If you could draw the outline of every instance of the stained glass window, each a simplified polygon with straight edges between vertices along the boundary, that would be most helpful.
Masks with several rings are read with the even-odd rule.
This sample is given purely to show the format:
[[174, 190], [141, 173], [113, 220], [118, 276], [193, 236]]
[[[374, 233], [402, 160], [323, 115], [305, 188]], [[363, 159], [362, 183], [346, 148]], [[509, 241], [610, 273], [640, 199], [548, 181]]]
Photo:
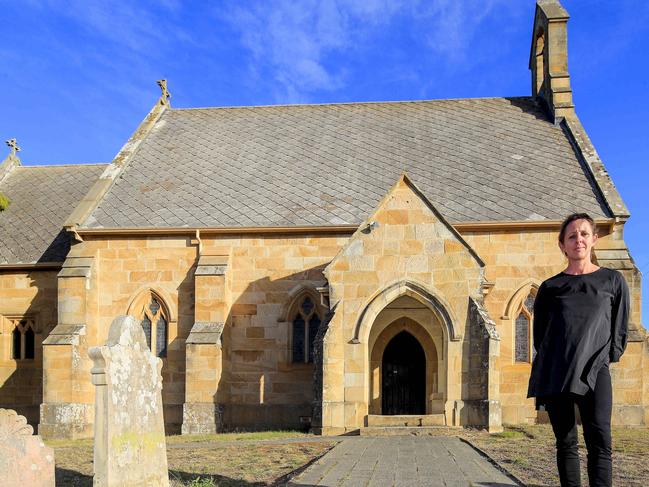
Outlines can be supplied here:
[[304, 352], [305, 344], [305, 324], [304, 320], [300, 314], [293, 320], [293, 362], [304, 362], [305, 356]]
[[155, 315], [156, 315], [160, 308], [160, 305], [158, 301], [154, 298], [152, 298], [151, 301], [149, 308], [152, 314]]
[[158, 357], [165, 357], [167, 353], [167, 324], [166, 319], [162, 316], [160, 316], [156, 324], [156, 353]]
[[518, 316], [515, 322], [515, 362], [530, 362], [530, 352], [532, 352], [532, 359], [535, 354], [532, 349], [530, 337], [531, 333], [533, 314], [533, 309], [535, 298], [534, 294], [530, 293], [523, 302]]
[[145, 300], [141, 312], [141, 325], [145, 334], [147, 345], [152, 351], [157, 356], [161, 358], [166, 357], [167, 353], [168, 329], [168, 319], [166, 313], [165, 308], [157, 297], [153, 293], [149, 293], [149, 298]]
[[531, 293], [526, 299], [524, 305], [528, 312], [533, 313], [535, 298]]
[[517, 362], [529, 362], [529, 321], [527, 316], [523, 313], [521, 313], [516, 320], [516, 343], [515, 358]]
[[147, 343], [147, 345], [151, 350], [151, 330], [152, 326], [151, 321], [147, 315], [145, 315], [141, 322], [141, 325], [144, 331]]
[[314, 307], [313, 301], [307, 296], [303, 301], [301, 306], [302, 312], [306, 315], [310, 315]]
[[295, 363], [312, 363], [314, 360], [314, 353], [315, 339], [321, 323], [321, 317], [313, 299], [309, 296], [305, 296], [300, 303], [292, 323], [292, 361]]

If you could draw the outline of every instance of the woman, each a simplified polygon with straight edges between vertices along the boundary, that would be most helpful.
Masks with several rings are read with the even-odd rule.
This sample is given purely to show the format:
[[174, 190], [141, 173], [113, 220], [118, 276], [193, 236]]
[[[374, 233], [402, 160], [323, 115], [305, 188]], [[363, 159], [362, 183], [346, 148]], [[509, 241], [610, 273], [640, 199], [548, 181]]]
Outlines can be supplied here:
[[559, 246], [569, 262], [565, 270], [543, 282], [538, 291], [534, 306], [533, 344], [537, 353], [533, 362], [527, 397], [537, 397], [537, 406], [545, 406], [556, 438], [557, 462], [562, 487], [580, 486], [580, 474], [575, 413], [575, 404], [579, 409], [588, 455], [588, 474], [590, 486], [612, 486], [611, 429], [612, 394], [609, 362], [618, 362], [626, 347], [629, 304], [628, 288], [623, 277], [618, 271], [598, 266], [591, 261], [591, 252], [597, 240], [597, 233], [593, 219], [585, 213], [576, 213], [566, 218], [560, 227]]

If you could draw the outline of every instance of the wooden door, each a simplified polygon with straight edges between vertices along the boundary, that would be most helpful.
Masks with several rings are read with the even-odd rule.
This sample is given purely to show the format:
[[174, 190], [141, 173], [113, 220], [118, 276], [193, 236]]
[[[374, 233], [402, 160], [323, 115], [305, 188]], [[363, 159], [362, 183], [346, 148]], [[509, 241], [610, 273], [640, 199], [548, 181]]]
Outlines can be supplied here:
[[382, 362], [382, 415], [404, 415], [425, 414], [425, 387], [426, 361], [423, 349], [416, 338], [407, 332], [403, 331], [394, 337], [388, 344], [384, 352]]

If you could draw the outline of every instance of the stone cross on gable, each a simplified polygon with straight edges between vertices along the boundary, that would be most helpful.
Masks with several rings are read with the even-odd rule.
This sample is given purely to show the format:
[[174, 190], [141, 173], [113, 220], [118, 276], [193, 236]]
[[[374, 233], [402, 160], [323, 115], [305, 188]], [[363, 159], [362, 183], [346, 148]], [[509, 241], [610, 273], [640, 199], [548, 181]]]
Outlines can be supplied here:
[[10, 147], [11, 151], [11, 155], [14, 156], [21, 150], [17, 143], [16, 139], [14, 138], [13, 138], [6, 141], [6, 144]]
[[160, 87], [162, 92], [160, 100], [160, 103], [164, 105], [168, 104], [168, 100], [171, 96], [167, 88], [167, 81], [166, 79], [162, 79], [157, 81], [158, 86]]

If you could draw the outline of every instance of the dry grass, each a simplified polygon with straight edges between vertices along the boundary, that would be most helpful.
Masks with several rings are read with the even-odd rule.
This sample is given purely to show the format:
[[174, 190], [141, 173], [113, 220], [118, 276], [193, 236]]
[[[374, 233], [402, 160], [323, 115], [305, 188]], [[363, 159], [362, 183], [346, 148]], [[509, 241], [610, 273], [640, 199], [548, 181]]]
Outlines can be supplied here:
[[[167, 454], [172, 487], [186, 486], [205, 487], [211, 486], [228, 487], [266, 486], [275, 484], [292, 472], [304, 466], [330, 449], [336, 442], [308, 441], [315, 438], [302, 433], [289, 431], [275, 431], [252, 433], [231, 433], [218, 435], [174, 436], [167, 438], [168, 447]], [[56, 484], [75, 487], [92, 487], [93, 461], [93, 440], [55, 440], [46, 442], [55, 449], [56, 473]]]
[[307, 433], [293, 430], [278, 430], [274, 431], [244, 432], [235, 432], [215, 434], [191, 435], [176, 435], [167, 437], [167, 445], [192, 443], [213, 442], [227, 442], [265, 440], [269, 440], [293, 438], [312, 438], [313, 436]]
[[[335, 444], [335, 440], [322, 442], [319, 438], [297, 432], [262, 432], [258, 433], [235, 433], [186, 437], [176, 436], [167, 438], [170, 475], [173, 487], [189, 486], [198, 487], [237, 487], [277, 485], [288, 474], [300, 468], [325, 453]], [[459, 436], [478, 447], [504, 468], [530, 487], [559, 486], [555, 462], [554, 438], [549, 425], [508, 427], [502, 434], [493, 435], [477, 430], [440, 429], [439, 434]], [[649, 429], [614, 428], [613, 435], [614, 486], [619, 487], [639, 487], [649, 485]], [[92, 440], [78, 440], [74, 441], [48, 441], [49, 445], [54, 447], [57, 467], [57, 485], [91, 487], [92, 483]], [[579, 447], [582, 460], [583, 483], [586, 484], [585, 447], [582, 442]]]
[[226, 487], [261, 486], [272, 485], [287, 475], [320, 456], [330, 449], [333, 443], [309, 443], [261, 444], [219, 447], [212, 449], [168, 449], [168, 458], [171, 478], [174, 486], [186, 485], [194, 479], [211, 479], [215, 485]]
[[[532, 425], [506, 428], [502, 434], [490, 435], [484, 432], [465, 430], [461, 435], [466, 439], [489, 455], [494, 460], [528, 486], [558, 486], [559, 482], [555, 460], [554, 437], [550, 425]], [[613, 428], [613, 484], [617, 487], [640, 487], [649, 485], [649, 430], [645, 428]], [[580, 455], [582, 463], [582, 483], [587, 483], [586, 470], [586, 451], [580, 428]]]

